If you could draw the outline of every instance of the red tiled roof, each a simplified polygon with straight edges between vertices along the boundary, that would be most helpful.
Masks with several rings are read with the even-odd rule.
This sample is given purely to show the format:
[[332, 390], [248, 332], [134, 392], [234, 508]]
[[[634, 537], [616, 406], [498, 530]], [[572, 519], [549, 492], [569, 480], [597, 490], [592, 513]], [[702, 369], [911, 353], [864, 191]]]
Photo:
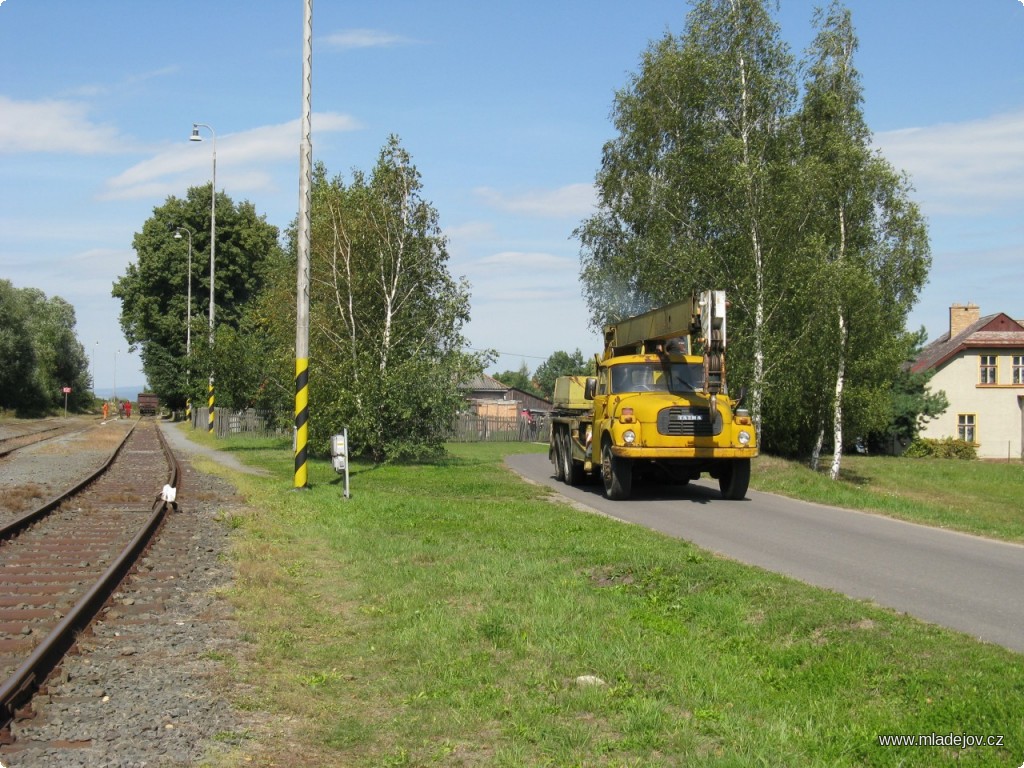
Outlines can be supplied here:
[[915, 373], [937, 368], [962, 350], [970, 348], [1020, 348], [1024, 353], [1024, 326], [1004, 313], [999, 313], [983, 317], [971, 324], [953, 338], [947, 332], [923, 348], [920, 354], [911, 367], [911, 372]]

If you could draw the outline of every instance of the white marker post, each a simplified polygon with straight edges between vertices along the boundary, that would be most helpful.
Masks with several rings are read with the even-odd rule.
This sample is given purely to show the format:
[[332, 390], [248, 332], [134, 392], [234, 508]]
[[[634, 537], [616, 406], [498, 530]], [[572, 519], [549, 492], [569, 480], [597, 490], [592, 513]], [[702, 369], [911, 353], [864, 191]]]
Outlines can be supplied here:
[[350, 498], [349, 481], [349, 473], [348, 450], [347, 428], [344, 428], [342, 434], [333, 435], [331, 439], [331, 447], [332, 465], [336, 472], [340, 474], [344, 473], [344, 498]]

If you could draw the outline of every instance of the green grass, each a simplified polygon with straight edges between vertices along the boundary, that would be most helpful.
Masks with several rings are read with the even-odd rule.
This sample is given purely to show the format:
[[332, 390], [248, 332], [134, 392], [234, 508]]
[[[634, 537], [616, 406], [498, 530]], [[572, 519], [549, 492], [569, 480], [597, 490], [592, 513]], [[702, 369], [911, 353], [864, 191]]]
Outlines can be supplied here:
[[[338, 478], [325, 463], [311, 462], [309, 491], [291, 491], [291, 458], [286, 444], [244, 442], [244, 459], [274, 471], [275, 477], [232, 476], [251, 505], [235, 531], [237, 580], [233, 596], [253, 653], [230, 672], [239, 677], [238, 707], [273, 712], [285, 733], [246, 740], [247, 756], [262, 765], [375, 766], [851, 766], [1017, 765], [1024, 756], [1024, 672], [1018, 655], [874, 606], [713, 556], [691, 545], [557, 503], [555, 494], [521, 481], [501, 466], [503, 453], [537, 446], [458, 445], [448, 460], [434, 465], [352, 467], [352, 499], [343, 500]], [[1002, 734], [1004, 747], [880, 747], [878, 734]], [[787, 464], [787, 472], [813, 488], [821, 478]], [[602, 679], [598, 686], [577, 682], [585, 674]]]
[[844, 456], [839, 483], [828, 479], [827, 469], [816, 473], [798, 463], [762, 456], [755, 460], [751, 483], [752, 488], [825, 504], [880, 513], [914, 522], [943, 527], [1009, 541], [1024, 542], [1024, 466], [1020, 463], [969, 461], [946, 459], [909, 459], [880, 456], [874, 457]]

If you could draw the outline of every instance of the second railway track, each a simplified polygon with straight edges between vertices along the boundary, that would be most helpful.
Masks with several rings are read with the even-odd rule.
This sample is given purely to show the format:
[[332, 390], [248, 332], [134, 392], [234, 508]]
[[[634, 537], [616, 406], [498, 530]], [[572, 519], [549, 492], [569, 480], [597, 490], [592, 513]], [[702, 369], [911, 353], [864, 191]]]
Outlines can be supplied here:
[[86, 486], [62, 500], [55, 499], [3, 526], [3, 540], [0, 544], [0, 681], [0, 726], [7, 728], [19, 707], [24, 705], [119, 584], [161, 524], [168, 506], [160, 497], [164, 485], [176, 486], [179, 474], [177, 463], [153, 420], [138, 421], [109, 463]]

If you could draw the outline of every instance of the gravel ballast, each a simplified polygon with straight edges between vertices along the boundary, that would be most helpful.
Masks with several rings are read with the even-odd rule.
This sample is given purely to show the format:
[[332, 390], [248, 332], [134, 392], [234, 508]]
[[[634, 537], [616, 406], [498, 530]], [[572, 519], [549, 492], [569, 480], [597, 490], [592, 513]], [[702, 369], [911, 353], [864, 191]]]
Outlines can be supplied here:
[[[91, 630], [78, 638], [77, 652], [67, 657], [32, 704], [36, 717], [16, 722], [12, 728], [14, 743], [0, 748], [0, 762], [7, 768], [22, 766], [92, 767], [193, 766], [230, 749], [241, 759], [259, 726], [259, 714], [235, 711], [228, 697], [231, 687], [228, 665], [246, 653], [225, 594], [232, 581], [229, 530], [224, 518], [245, 507], [232, 486], [218, 477], [194, 471], [178, 439], [171, 440], [182, 462], [178, 512], [171, 513], [158, 540], [104, 608]], [[96, 456], [84, 450], [65, 451], [66, 464], [53, 457], [63, 452], [50, 447], [44, 474], [74, 475], [95, 465]], [[0, 476], [0, 489], [24, 474], [20, 469]], [[175, 426], [162, 426], [168, 438]]]

